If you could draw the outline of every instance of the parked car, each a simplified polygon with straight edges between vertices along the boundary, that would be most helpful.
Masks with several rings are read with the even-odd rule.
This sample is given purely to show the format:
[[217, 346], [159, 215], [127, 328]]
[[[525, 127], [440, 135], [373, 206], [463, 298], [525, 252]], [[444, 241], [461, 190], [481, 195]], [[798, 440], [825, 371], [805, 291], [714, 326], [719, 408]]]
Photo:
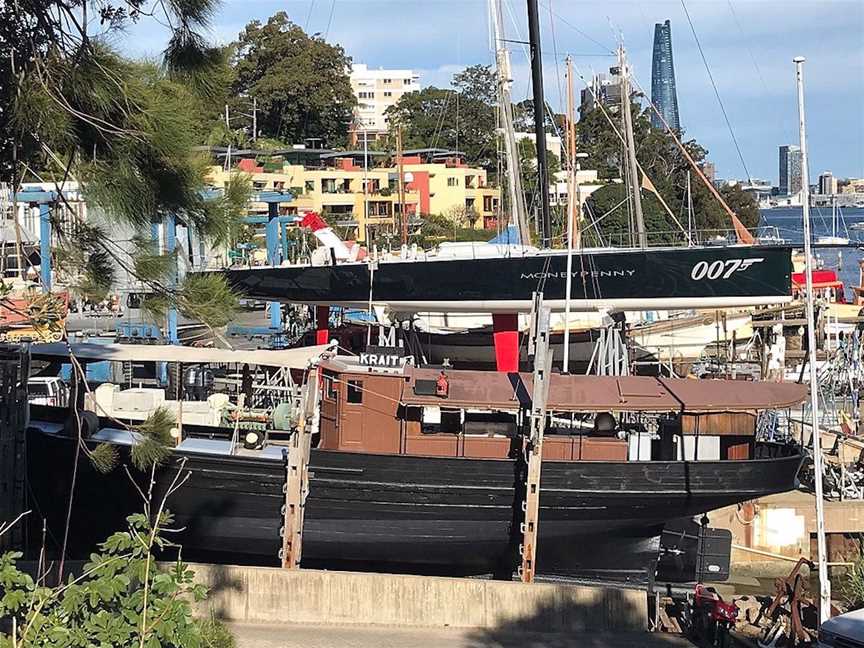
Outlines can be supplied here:
[[831, 618], [821, 625], [818, 635], [818, 648], [864, 648], [864, 609], [857, 610]]
[[57, 377], [31, 377], [28, 382], [29, 403], [37, 405], [46, 405], [58, 407], [66, 407], [69, 402], [69, 388], [61, 378]]

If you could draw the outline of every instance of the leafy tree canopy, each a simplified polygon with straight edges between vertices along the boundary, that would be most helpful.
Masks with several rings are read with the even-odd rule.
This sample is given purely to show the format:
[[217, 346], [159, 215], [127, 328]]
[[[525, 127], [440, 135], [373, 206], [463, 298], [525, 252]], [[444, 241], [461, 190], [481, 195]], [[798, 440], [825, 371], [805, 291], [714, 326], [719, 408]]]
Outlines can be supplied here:
[[286, 13], [281, 11], [268, 19], [266, 24], [256, 21], [249, 22], [234, 45], [232, 59], [234, 76], [231, 87], [233, 99], [229, 103], [231, 112], [251, 128], [251, 120], [247, 115], [251, 113], [253, 96], [257, 101], [259, 135], [292, 143], [301, 143], [308, 138], [321, 138], [326, 146], [337, 146], [345, 142], [356, 101], [348, 75], [351, 60], [340, 46], [328, 44], [321, 36], [306, 34], [302, 28], [290, 21]]
[[403, 95], [397, 104], [388, 109], [390, 123], [403, 128], [403, 144], [405, 148], [447, 148], [464, 152], [468, 163], [493, 171], [497, 166], [496, 138], [495, 77], [490, 66], [474, 65], [453, 76], [452, 89], [428, 87], [418, 92]]
[[[631, 105], [637, 161], [675, 216], [686, 228], [687, 224], [687, 172], [691, 174], [691, 187], [695, 230], [731, 230], [731, 224], [728, 214], [697, 175], [674, 140], [665, 132], [651, 127], [648, 113], [635, 104]], [[597, 169], [600, 177], [608, 180], [624, 177], [624, 153], [620, 138], [615, 129], [620, 132], [619, 121], [613, 113], [607, 117], [599, 107], [584, 114], [578, 124], [579, 150], [589, 156], [582, 163], [583, 168]], [[591, 216], [583, 227], [593, 219], [600, 219], [599, 232], [607, 243], [620, 244], [629, 243], [630, 219], [626, 184], [611, 183], [594, 192], [588, 200]], [[644, 189], [641, 193], [645, 225], [651, 242], [680, 242], [684, 239], [680, 229], [653, 193]], [[736, 186], [725, 186], [719, 192], [748, 229], [757, 227], [759, 219], [758, 208], [753, 198]], [[707, 151], [693, 139], [681, 141], [692, 158], [698, 165], [706, 159]], [[589, 228], [588, 241], [598, 236], [597, 228]]]
[[[214, 201], [202, 196], [207, 162], [193, 151], [218, 117], [214, 106], [224, 98], [227, 61], [224, 50], [208, 47], [202, 35], [219, 0], [173, 0], [152, 5], [141, 0], [36, 0], [0, 4], [0, 135], [7, 138], [0, 154], [0, 179], [17, 187], [22, 179], [79, 180], [88, 204], [105, 214], [107, 223], [77, 223], [74, 228], [56, 228], [66, 253], [57, 257], [85, 297], [97, 298], [111, 286], [117, 266], [134, 271], [134, 255], [116, 245], [118, 227], [149, 235], [150, 224], [170, 214], [213, 240], [223, 240], [234, 230], [241, 203], [236, 192]], [[133, 62], [122, 57], [110, 46], [130, 23], [154, 18], [170, 25], [171, 35], [161, 62]], [[171, 304], [184, 292], [163, 277], [132, 274]], [[167, 264], [149, 264], [163, 270]]]

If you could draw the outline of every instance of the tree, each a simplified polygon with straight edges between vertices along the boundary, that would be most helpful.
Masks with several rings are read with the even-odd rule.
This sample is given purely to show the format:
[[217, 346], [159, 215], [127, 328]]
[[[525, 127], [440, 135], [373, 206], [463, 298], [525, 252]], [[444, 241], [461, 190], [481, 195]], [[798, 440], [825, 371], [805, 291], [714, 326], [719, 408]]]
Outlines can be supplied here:
[[387, 114], [391, 124], [403, 128], [403, 141], [405, 148], [446, 148], [463, 151], [469, 164], [480, 166], [493, 173], [497, 168], [495, 85], [495, 75], [488, 66], [474, 65], [453, 76], [453, 90], [428, 87], [418, 92], [403, 95], [397, 104], [388, 109]]
[[[149, 239], [150, 225], [168, 215], [215, 241], [225, 240], [234, 228], [246, 199], [232, 190], [214, 201], [202, 195], [207, 164], [193, 149], [203, 141], [208, 127], [204, 116], [215, 98], [221, 97], [220, 80], [225, 61], [223, 50], [208, 47], [198, 32], [205, 29], [218, 0], [187, 0], [158, 3], [153, 11], [143, 0], [39, 0], [3, 4], [0, 9], [0, 131], [9, 138], [0, 158], [0, 179], [17, 187], [22, 180], [35, 174], [58, 183], [66, 179], [78, 180], [89, 205], [106, 215], [106, 224], [77, 223], [71, 228], [56, 228], [65, 256], [61, 254], [67, 274], [82, 278], [78, 285], [98, 296], [112, 286], [117, 266], [134, 272], [136, 250], [130, 254], [117, 247], [116, 227], [132, 227], [143, 241]], [[171, 36], [161, 64], [132, 62], [117, 54], [109, 44], [129, 23], [153, 17], [170, 25]], [[166, 304], [177, 305], [182, 301], [194, 317], [198, 307], [187, 298], [202, 294], [199, 277], [177, 286], [165, 280], [167, 263], [150, 265], [161, 269], [158, 276], [136, 276]], [[237, 301], [227, 289], [214, 293], [229, 300], [217, 312], [228, 312]], [[102, 19], [94, 22], [92, 10]], [[99, 31], [91, 31], [98, 21]]]
[[[232, 58], [234, 74], [232, 86], [233, 100], [229, 102], [235, 116], [251, 112], [253, 97], [257, 100], [259, 134], [291, 143], [302, 142], [308, 138], [320, 138], [328, 146], [337, 146], [345, 142], [356, 102], [347, 72], [352, 62], [340, 46], [329, 44], [319, 35], [308, 36], [298, 25], [291, 22], [285, 12], [279, 11], [263, 25], [258, 20], [248, 23], [235, 44]], [[247, 125], [252, 121], [247, 117], [242, 117]]]
[[[641, 111], [638, 103], [631, 105], [637, 161], [673, 214], [686, 226], [686, 175], [690, 173], [695, 226], [697, 230], [728, 230], [732, 227], [728, 214], [698, 176], [675, 141], [663, 131], [651, 127], [647, 111]], [[620, 120], [606, 108], [606, 113], [598, 107], [583, 114], [579, 124], [579, 150], [588, 154], [583, 166], [597, 169], [600, 177], [605, 179], [624, 178], [625, 160], [621, 139], [616, 132], [621, 133]], [[626, 185], [617, 183], [607, 185], [593, 193], [587, 203], [594, 218], [604, 217], [599, 227], [603, 237], [616, 244], [629, 242], [630, 220]], [[645, 225], [651, 242], [658, 243], [681, 242], [684, 237], [675, 221], [652, 192], [643, 189], [641, 193]], [[758, 225], [759, 216], [755, 201], [738, 187], [725, 187], [719, 192], [748, 229]], [[683, 140], [682, 144], [697, 165], [706, 159], [707, 151], [694, 140]], [[592, 229], [588, 236], [596, 236], [596, 231]]]

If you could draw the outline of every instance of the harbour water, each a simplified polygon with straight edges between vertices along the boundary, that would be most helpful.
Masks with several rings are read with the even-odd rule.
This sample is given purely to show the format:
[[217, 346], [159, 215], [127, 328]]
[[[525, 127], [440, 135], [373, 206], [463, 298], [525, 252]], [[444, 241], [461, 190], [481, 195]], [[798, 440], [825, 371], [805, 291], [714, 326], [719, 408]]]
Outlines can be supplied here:
[[[850, 238], [850, 242], [860, 242], [860, 247], [820, 248], [817, 253], [826, 267], [838, 270], [838, 274], [847, 289], [847, 297], [849, 297], [848, 287], [859, 285], [859, 261], [864, 258], [864, 230], [848, 229], [860, 222], [864, 228], [864, 208], [850, 208], [839, 211], [842, 218], [838, 225], [837, 235]], [[761, 226], [766, 227], [776, 227], [779, 236], [794, 245], [803, 243], [803, 210], [800, 206], [790, 208], [778, 208], [761, 211]], [[831, 225], [832, 213], [830, 207], [813, 207], [811, 211], [811, 224], [814, 240], [821, 236], [831, 235]]]

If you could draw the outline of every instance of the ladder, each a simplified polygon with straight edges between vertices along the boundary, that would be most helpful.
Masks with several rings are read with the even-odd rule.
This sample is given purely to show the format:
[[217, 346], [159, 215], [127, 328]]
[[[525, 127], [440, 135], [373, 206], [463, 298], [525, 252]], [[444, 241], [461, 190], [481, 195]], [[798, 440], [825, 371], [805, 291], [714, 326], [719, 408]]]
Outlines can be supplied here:
[[29, 412], [27, 385], [29, 374], [29, 353], [25, 347], [16, 345], [0, 345], [0, 529], [6, 529], [0, 537], [0, 552], [23, 547], [25, 543], [27, 524], [20, 521], [8, 528], [18, 517], [24, 513], [26, 500], [25, 431]]
[[519, 574], [522, 581], [528, 583], [533, 582], [535, 573], [539, 524], [540, 482], [541, 477], [543, 440], [546, 423], [546, 411], [552, 363], [552, 354], [549, 348], [549, 329], [550, 311], [543, 306], [543, 293], [535, 293], [529, 347], [529, 353], [534, 359], [533, 384], [529, 431], [525, 449], [528, 463], [526, 482], [525, 499], [523, 503], [524, 519], [521, 527], [522, 537], [520, 552], [522, 560]]
[[319, 371], [317, 367], [310, 370], [305, 384], [302, 390], [296, 431], [292, 436], [287, 452], [283, 451], [286, 458], [286, 479], [284, 487], [285, 501], [282, 511], [283, 523], [281, 530], [283, 543], [280, 555], [283, 569], [299, 569], [302, 552], [302, 538], [306, 499], [309, 491], [308, 476], [308, 465], [311, 452], [311, 439], [316, 427], [318, 409], [317, 404], [319, 395], [318, 382]]

